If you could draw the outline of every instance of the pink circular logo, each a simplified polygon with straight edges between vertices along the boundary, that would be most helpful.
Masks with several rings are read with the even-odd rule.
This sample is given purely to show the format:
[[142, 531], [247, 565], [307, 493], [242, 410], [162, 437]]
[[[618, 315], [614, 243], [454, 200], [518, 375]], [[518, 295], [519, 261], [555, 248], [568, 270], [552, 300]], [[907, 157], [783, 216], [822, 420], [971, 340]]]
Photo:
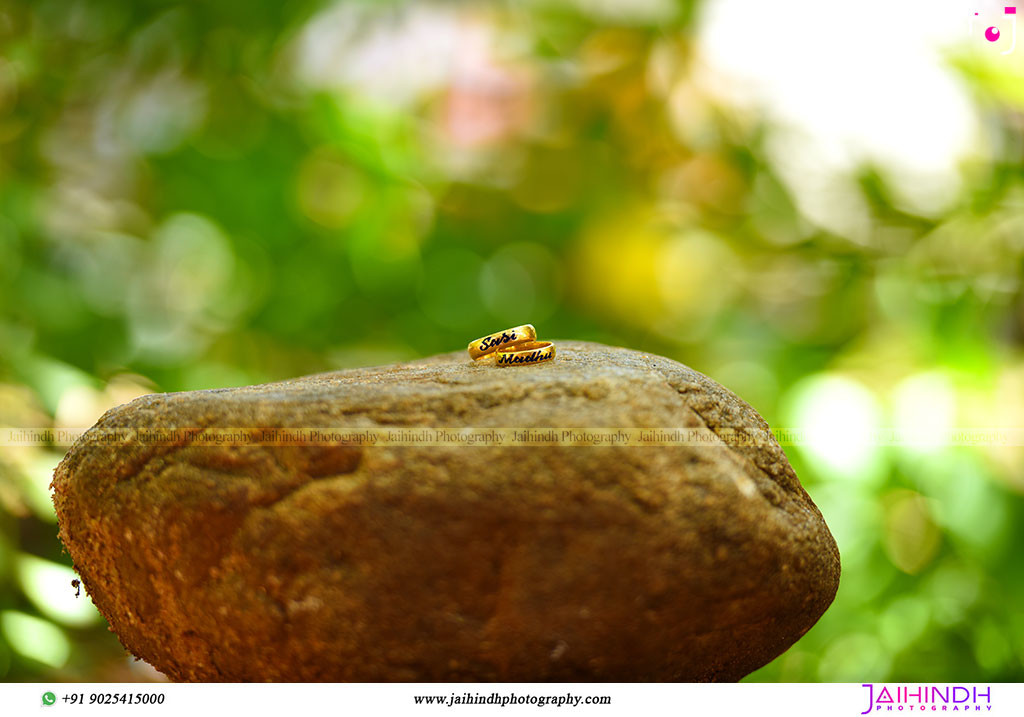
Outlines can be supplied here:
[[998, 28], [994, 27], [989, 27], [985, 32], [986, 39], [990, 42], [994, 42], [998, 40], [1000, 35]]

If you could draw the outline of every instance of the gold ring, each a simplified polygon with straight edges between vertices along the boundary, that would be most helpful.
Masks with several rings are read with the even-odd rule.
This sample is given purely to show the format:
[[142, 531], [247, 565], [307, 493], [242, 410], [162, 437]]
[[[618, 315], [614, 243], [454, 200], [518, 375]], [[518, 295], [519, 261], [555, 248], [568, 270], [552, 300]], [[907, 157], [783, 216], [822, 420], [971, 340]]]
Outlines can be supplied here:
[[505, 347], [536, 340], [536, 331], [532, 325], [526, 324], [492, 334], [470, 342], [468, 346], [468, 352], [473, 359], [478, 359]]
[[517, 366], [530, 365], [549, 361], [554, 359], [556, 352], [555, 346], [549, 341], [529, 341], [499, 349], [496, 353], [496, 366]]

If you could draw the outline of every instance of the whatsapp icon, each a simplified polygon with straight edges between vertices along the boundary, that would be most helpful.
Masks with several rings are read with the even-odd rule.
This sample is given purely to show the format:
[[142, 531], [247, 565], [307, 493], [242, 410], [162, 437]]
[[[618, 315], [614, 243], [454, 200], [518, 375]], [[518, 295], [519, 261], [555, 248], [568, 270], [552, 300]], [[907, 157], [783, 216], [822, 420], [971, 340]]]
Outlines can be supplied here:
[[42, 704], [49, 706], [55, 704], [56, 700], [56, 696], [51, 692], [48, 691], [42, 694]]

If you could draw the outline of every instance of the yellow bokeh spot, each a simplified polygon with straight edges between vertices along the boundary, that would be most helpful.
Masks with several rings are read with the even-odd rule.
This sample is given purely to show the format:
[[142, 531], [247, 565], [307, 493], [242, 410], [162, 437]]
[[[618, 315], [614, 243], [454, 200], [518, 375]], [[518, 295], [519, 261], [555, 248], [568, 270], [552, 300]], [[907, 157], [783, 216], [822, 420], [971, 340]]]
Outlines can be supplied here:
[[604, 222], [582, 237], [574, 264], [577, 287], [582, 299], [592, 311], [608, 315], [627, 323], [644, 326], [652, 324], [661, 316], [663, 308], [659, 279], [659, 259], [667, 239], [664, 233], [658, 230], [641, 214], [633, 214]]
[[638, 210], [604, 222], [584, 235], [578, 245], [574, 264], [577, 292], [591, 310], [636, 326], [661, 330], [666, 326], [683, 328], [715, 314], [735, 296], [739, 266], [734, 253], [722, 239], [709, 232], [698, 230], [677, 231], [660, 225], [643, 212]]
[[932, 518], [926, 499], [918, 493], [900, 490], [889, 495], [886, 515], [883, 542], [887, 554], [894, 565], [902, 571], [909, 574], [917, 574], [932, 561], [938, 550], [940, 539], [939, 531]]
[[296, 183], [297, 198], [300, 209], [313, 222], [329, 228], [339, 228], [345, 226], [363, 201], [366, 192], [365, 181], [359, 172], [329, 149], [322, 149], [312, 152], [301, 164]]

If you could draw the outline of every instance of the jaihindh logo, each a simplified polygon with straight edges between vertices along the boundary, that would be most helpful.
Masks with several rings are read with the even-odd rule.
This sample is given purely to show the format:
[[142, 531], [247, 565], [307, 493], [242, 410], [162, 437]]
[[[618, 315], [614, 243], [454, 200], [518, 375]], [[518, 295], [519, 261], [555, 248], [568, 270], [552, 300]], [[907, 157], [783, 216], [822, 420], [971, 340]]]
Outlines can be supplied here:
[[867, 708], [859, 714], [866, 715], [878, 711], [891, 712], [921, 711], [936, 712], [987, 712], [992, 710], [990, 685], [985, 687], [954, 685], [921, 685], [912, 687], [905, 685], [888, 685], [871, 683], [862, 685], [866, 690]]

